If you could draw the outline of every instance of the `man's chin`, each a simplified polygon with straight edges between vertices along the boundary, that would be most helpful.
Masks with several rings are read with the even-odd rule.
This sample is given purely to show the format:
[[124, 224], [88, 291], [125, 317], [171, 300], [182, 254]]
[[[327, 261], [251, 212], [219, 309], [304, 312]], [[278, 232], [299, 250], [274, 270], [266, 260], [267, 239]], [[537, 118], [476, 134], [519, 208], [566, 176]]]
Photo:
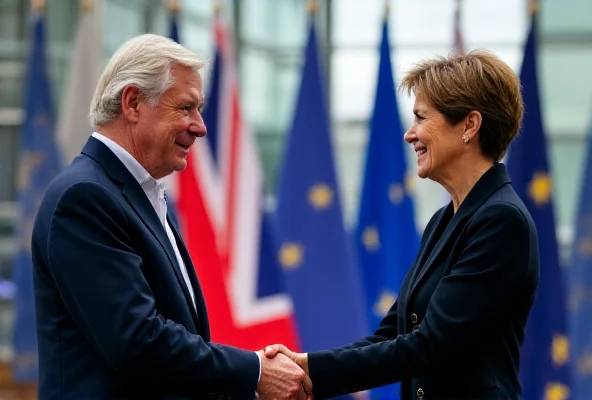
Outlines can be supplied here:
[[183, 159], [178, 161], [175, 166], [175, 172], [179, 172], [182, 171], [187, 168], [188, 163], [186, 158]]

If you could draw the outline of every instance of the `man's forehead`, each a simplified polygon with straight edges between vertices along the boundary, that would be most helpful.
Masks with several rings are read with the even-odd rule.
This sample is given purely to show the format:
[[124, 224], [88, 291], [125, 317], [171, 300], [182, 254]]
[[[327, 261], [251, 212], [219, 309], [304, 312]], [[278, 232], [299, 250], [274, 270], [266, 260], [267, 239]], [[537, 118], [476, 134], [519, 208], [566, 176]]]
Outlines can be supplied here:
[[199, 73], [189, 68], [183, 70], [172, 70], [174, 80], [173, 87], [178, 90], [185, 91], [195, 98], [203, 99], [203, 88], [202, 79]]

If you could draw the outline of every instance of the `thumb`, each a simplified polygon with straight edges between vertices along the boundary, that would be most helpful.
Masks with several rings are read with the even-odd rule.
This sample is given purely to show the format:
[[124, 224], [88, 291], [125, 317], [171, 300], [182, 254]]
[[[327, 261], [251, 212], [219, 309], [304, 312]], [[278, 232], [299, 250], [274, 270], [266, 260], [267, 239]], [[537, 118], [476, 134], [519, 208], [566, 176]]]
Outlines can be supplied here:
[[284, 346], [280, 344], [277, 344], [268, 346], [264, 349], [264, 353], [267, 358], [273, 358], [279, 353], [285, 350], [285, 346]]

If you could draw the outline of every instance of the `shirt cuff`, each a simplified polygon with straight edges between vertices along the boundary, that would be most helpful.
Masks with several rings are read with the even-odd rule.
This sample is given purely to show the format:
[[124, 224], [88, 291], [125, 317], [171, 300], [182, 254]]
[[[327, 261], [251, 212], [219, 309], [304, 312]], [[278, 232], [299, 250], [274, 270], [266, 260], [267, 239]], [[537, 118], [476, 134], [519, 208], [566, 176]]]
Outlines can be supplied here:
[[261, 376], [261, 354], [260, 356], [259, 352], [255, 352], [258, 357], [259, 361], [259, 368], [258, 383], [259, 383]]

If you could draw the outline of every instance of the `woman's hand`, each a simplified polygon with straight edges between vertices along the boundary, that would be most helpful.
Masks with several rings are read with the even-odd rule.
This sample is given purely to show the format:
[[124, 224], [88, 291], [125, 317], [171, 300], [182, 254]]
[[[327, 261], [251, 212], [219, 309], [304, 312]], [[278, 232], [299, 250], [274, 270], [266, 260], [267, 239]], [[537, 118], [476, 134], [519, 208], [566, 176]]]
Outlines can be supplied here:
[[283, 354], [289, 358], [297, 364], [304, 370], [307, 375], [309, 375], [308, 362], [308, 357], [307, 353], [297, 353], [290, 350], [282, 344], [276, 344], [268, 346], [264, 349], [264, 353], [267, 358], [273, 358], [279, 353]]

